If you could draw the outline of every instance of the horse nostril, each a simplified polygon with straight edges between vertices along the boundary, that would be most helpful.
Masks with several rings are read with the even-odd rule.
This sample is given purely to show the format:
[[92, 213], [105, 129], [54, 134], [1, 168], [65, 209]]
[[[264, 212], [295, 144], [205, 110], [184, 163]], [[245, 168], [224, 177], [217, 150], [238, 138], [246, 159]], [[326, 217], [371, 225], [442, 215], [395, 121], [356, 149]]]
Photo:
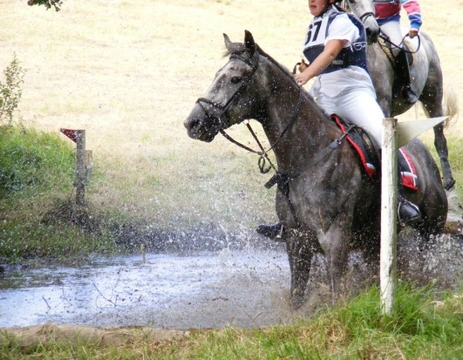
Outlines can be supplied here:
[[377, 31], [374, 31], [369, 28], [366, 28], [366, 32], [368, 41], [368, 43], [373, 44], [371, 43], [376, 43], [378, 40], [378, 35], [379, 35]]
[[203, 125], [203, 121], [199, 118], [193, 118], [191, 119], [187, 119], [187, 121], [185, 121], [185, 126], [190, 135], [191, 136], [195, 137], [196, 136], [199, 134]]

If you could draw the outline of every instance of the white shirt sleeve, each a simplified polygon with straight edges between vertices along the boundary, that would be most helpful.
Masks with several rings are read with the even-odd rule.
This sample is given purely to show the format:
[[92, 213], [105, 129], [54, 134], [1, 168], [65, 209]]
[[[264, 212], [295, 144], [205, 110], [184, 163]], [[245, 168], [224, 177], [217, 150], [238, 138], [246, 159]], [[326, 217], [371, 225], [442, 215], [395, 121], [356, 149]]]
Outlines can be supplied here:
[[347, 14], [343, 14], [335, 17], [329, 27], [328, 35], [325, 40], [325, 45], [330, 40], [348, 40], [344, 47], [349, 47], [359, 36], [359, 31], [357, 27], [352, 22], [349, 18]]

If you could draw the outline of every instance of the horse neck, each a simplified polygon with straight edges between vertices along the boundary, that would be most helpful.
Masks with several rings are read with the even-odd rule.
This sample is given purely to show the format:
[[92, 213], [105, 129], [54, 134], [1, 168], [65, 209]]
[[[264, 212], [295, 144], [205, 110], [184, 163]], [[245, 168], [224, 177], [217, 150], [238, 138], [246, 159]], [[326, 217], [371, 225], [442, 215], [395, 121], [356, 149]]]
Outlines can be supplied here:
[[[267, 116], [262, 122], [263, 127], [268, 139], [273, 146], [279, 170], [283, 172], [300, 167], [321, 150], [327, 146], [336, 136], [333, 126], [327, 121], [326, 117], [321, 110], [307, 93], [294, 84], [287, 84], [280, 87], [279, 92], [274, 88], [271, 96], [268, 100], [268, 105]], [[285, 134], [281, 135], [285, 130]]]

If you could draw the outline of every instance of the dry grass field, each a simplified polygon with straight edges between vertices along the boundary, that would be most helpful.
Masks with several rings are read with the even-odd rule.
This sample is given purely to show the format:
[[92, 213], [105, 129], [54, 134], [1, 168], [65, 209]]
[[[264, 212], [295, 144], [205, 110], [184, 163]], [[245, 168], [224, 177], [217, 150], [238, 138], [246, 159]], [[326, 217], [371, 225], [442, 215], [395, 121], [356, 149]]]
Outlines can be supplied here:
[[[87, 148], [93, 151], [95, 170], [106, 176], [95, 176], [87, 191], [87, 199], [97, 208], [117, 209], [132, 217], [149, 221], [156, 227], [176, 227], [183, 230], [200, 222], [213, 223], [223, 228], [237, 228], [250, 233], [257, 224], [274, 219], [273, 191], [267, 191], [263, 185], [271, 175], [259, 175], [256, 157], [243, 151], [220, 137], [208, 144], [189, 139], [182, 124], [197, 99], [209, 85], [216, 71], [226, 62], [222, 34], [227, 33], [233, 41], [242, 41], [245, 29], [250, 30], [261, 47], [289, 69], [301, 58], [301, 46], [309, 16], [307, 1], [274, 0], [266, 1], [232, 0], [114, 0], [104, 1], [82, 0], [65, 0], [61, 12], [35, 6], [29, 7], [26, 0], [0, 0], [2, 11], [0, 18], [0, 69], [4, 69], [15, 55], [26, 71], [20, 113], [23, 124], [58, 134], [60, 128], [86, 129]], [[431, 35], [440, 54], [446, 86], [459, 94], [459, 107], [463, 109], [463, 30], [461, 23], [463, 0], [421, 1], [424, 24], [422, 29]], [[230, 129], [230, 134], [246, 143], [252, 139], [243, 126]], [[462, 121], [453, 124], [447, 132], [448, 136], [458, 139], [463, 138]], [[422, 113], [418, 107], [401, 116], [399, 120], [422, 118]], [[426, 133], [423, 137], [427, 144], [432, 144], [432, 136]]]
[[[189, 139], [182, 124], [196, 100], [209, 85], [216, 71], [225, 63], [222, 33], [227, 33], [233, 41], [242, 41], [245, 29], [250, 30], [261, 47], [290, 69], [301, 57], [301, 45], [309, 17], [306, 1], [191, 0], [186, 2], [178, 0], [114, 0], [110, 1], [66, 0], [60, 12], [35, 6], [30, 8], [25, 0], [2, 0], [0, 40], [0, 68], [6, 68], [15, 53], [26, 73], [21, 107], [21, 116], [25, 124], [47, 131], [58, 132], [61, 127], [87, 130], [87, 148], [93, 151], [97, 170], [107, 173], [110, 179], [92, 183], [87, 198], [96, 205], [118, 208], [163, 225], [204, 221], [236, 220], [248, 227], [274, 218], [273, 193], [262, 187], [268, 177], [258, 174], [256, 158], [221, 138], [207, 144]], [[461, 0], [446, 0], [443, 7], [430, 0], [421, 0], [424, 21], [423, 30], [431, 35], [440, 54], [446, 86], [463, 95], [463, 53], [461, 19], [463, 4]], [[243, 127], [231, 129], [231, 134], [247, 142], [252, 140]], [[457, 122], [448, 132], [448, 136], [463, 137], [463, 126]], [[422, 118], [421, 111], [412, 110], [398, 119]]]

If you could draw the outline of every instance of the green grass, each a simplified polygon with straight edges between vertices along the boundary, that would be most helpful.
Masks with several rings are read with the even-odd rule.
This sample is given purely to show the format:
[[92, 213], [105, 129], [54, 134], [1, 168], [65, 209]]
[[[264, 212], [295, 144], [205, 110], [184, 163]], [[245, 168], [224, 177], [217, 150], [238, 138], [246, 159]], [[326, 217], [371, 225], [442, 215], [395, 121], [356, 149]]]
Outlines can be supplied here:
[[[104, 253], [127, 252], [125, 247], [118, 244], [110, 232], [115, 224], [145, 224], [152, 228], [179, 231], [187, 231], [201, 223], [217, 225], [226, 230], [236, 231], [251, 229], [262, 221], [272, 221], [274, 216], [273, 189], [269, 191], [263, 185], [270, 175], [260, 175], [257, 169], [255, 155], [238, 152], [238, 156], [227, 148], [220, 153], [212, 150], [205, 156], [202, 146], [199, 153], [165, 152], [154, 158], [145, 158], [143, 154], [126, 164], [122, 159], [96, 158], [93, 173], [86, 189], [87, 206], [81, 210], [72, 205], [74, 197], [74, 150], [68, 140], [57, 135], [24, 128], [7, 126], [0, 129], [0, 257], [14, 262], [35, 257], [50, 257], [60, 259], [85, 256], [93, 252]], [[463, 153], [463, 145], [459, 139], [449, 136], [448, 140], [450, 159], [457, 183], [457, 193], [463, 198], [463, 159], [457, 155]], [[91, 231], [81, 225], [92, 218]], [[432, 143], [426, 142], [434, 157], [437, 157]]]
[[[73, 344], [53, 341], [25, 350], [10, 341], [10, 347], [0, 347], [0, 357], [11, 359], [156, 359], [287, 359], [457, 359], [463, 358], [463, 297], [446, 294], [437, 295], [431, 288], [414, 288], [409, 285], [399, 283], [396, 308], [392, 315], [385, 316], [381, 313], [379, 305], [379, 291], [377, 287], [373, 287], [347, 303], [333, 308], [326, 308], [310, 319], [301, 320], [296, 324], [255, 329], [228, 328], [217, 330], [191, 330], [187, 336], [176, 340], [153, 342], [141, 337], [133, 337], [122, 347]], [[440, 301], [435, 300], [438, 295]]]
[[58, 191], [69, 190], [72, 186], [72, 176], [74, 169], [74, 154], [71, 146], [60, 140], [55, 134], [41, 133], [33, 129], [6, 126], [0, 128], [0, 199], [15, 196], [29, 196], [54, 189]]
[[[73, 204], [73, 183], [75, 164], [73, 147], [55, 135], [21, 127], [0, 126], [0, 258], [12, 263], [27, 260], [54, 259], [67, 261], [71, 258], [79, 258], [95, 252], [102, 254], [124, 251], [115, 244], [114, 240], [101, 223], [109, 223], [109, 217], [119, 218], [116, 211], [109, 215], [103, 210], [95, 209], [91, 206], [80, 208]], [[91, 217], [95, 217], [94, 221], [89, 221]]]
[[70, 142], [62, 136], [17, 126], [0, 127], [0, 259], [10, 262], [19, 262], [32, 259], [49, 258], [65, 261], [74, 258], [82, 258], [92, 253], [105, 254], [127, 253], [129, 245], [119, 243], [117, 229], [126, 224], [138, 227], [180, 232], [198, 229], [199, 224], [212, 224], [226, 230], [252, 229], [262, 214], [268, 214], [268, 221], [274, 215], [273, 192], [264, 188], [263, 184], [269, 176], [262, 177], [256, 168], [256, 157], [243, 154], [242, 158], [229, 151], [222, 154], [212, 154], [207, 157], [203, 154], [182, 153], [177, 151], [162, 153], [154, 157], [147, 157], [142, 153], [133, 159], [103, 158], [96, 157], [94, 167], [85, 192], [86, 205], [80, 208], [75, 205], [75, 191], [73, 186], [75, 163], [74, 150]]

